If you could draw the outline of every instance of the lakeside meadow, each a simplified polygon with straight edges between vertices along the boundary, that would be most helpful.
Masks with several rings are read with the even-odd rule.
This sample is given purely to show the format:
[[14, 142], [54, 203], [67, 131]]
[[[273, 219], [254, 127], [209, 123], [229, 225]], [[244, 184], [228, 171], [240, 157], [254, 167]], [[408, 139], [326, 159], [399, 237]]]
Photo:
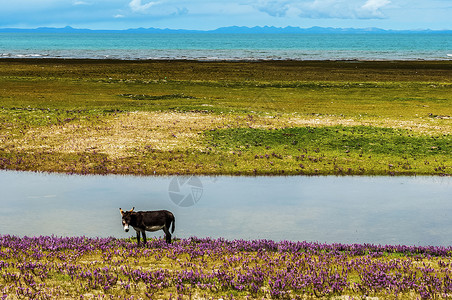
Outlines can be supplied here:
[[1, 59], [0, 67], [0, 169], [90, 174], [106, 174], [167, 175], [171, 174], [254, 175], [450, 175], [452, 166], [452, 139], [451, 135], [452, 97], [452, 61], [190, 61], [186, 60], [154, 61], [26, 59]]
[[171, 244], [166, 244], [163, 239], [151, 239], [145, 247], [137, 247], [133, 240], [109, 238], [65, 237], [16, 237], [5, 235], [0, 237], [0, 284], [3, 299], [320, 299], [449, 299], [452, 290], [451, 247], [431, 247], [331, 244], [300, 242], [257, 240], [248, 241], [201, 238], [194, 237], [175, 241]]
[[[45, 59], [0, 59], [0, 169], [77, 174], [173, 175], [182, 174], [215, 175], [424, 175], [449, 176], [452, 172], [452, 61], [192, 61], [186, 60], [146, 61]], [[146, 246], [137, 247], [134, 239], [41, 236], [37, 237], [17, 237], [2, 231], [0, 238], [0, 290], [3, 299], [363, 299], [449, 299], [452, 292], [451, 247], [423, 246], [345, 244], [260, 240], [232, 240], [193, 237], [175, 240], [167, 245], [162, 238], [151, 238]]]

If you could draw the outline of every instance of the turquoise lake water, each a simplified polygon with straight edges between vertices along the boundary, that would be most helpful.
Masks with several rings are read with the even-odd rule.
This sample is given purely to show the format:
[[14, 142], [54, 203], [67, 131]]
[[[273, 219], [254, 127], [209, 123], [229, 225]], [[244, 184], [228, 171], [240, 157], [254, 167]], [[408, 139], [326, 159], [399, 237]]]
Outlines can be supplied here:
[[452, 59], [452, 34], [342, 34], [253, 34], [183, 33], [160, 34], [150, 33], [0, 33], [0, 57], [25, 58], [23, 57], [56, 58], [129, 59], [133, 60], [144, 59], [185, 59], [208, 60], [348, 60], [354, 59], [365, 60], [443, 60]]

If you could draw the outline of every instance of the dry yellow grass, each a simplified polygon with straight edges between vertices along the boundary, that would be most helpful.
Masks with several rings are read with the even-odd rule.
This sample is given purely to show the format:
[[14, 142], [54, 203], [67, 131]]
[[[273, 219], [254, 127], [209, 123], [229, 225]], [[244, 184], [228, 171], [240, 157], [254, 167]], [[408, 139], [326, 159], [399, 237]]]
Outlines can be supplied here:
[[118, 114], [95, 124], [85, 121], [73, 122], [45, 127], [35, 127], [30, 129], [23, 134], [7, 141], [3, 141], [5, 147], [16, 145], [14, 149], [23, 151], [46, 150], [61, 153], [72, 153], [95, 152], [105, 154], [114, 159], [127, 157], [146, 146], [154, 149], [166, 151], [188, 149], [200, 149], [204, 147], [201, 140], [204, 131], [220, 128], [241, 127], [264, 128], [276, 128], [306, 126], [333, 126], [337, 125], [350, 126], [360, 125], [408, 129], [421, 133], [428, 134], [448, 133], [452, 131], [452, 122], [448, 120], [429, 118], [405, 121], [401, 120], [363, 118], [358, 119], [328, 116], [308, 116], [286, 115], [268, 116], [262, 115], [224, 115], [189, 112], [185, 113], [177, 112], [145, 112], [141, 111]]

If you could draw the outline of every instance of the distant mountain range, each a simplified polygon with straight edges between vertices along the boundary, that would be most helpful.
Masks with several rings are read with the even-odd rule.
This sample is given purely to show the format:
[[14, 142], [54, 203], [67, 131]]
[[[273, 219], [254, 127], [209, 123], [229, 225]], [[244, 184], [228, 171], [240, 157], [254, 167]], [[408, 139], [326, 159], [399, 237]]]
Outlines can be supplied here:
[[117, 33], [121, 32], [126, 33], [223, 33], [246, 34], [260, 34], [264, 33], [269, 34], [293, 34], [297, 33], [314, 34], [323, 34], [327, 33], [340, 34], [370, 34], [393, 33], [452, 33], [452, 30], [432, 30], [428, 29], [422, 30], [388, 30], [377, 28], [343, 28], [321, 27], [302, 28], [298, 27], [291, 27], [257, 26], [253, 27], [237, 26], [223, 27], [213, 30], [196, 30], [174, 29], [144, 28], [140, 28], [121, 30], [101, 30], [79, 29], [68, 26], [62, 28], [42, 27], [31, 29], [9, 28], [0, 28], [0, 32], [22, 32], [59, 33], [91, 33], [101, 32], [106, 33], [110, 32]]

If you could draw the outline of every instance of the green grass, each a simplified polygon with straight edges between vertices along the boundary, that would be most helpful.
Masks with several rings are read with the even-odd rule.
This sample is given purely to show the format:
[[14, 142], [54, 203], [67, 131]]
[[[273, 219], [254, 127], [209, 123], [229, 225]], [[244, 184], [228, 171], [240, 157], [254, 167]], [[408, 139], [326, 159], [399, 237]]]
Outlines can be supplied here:
[[275, 172], [279, 174], [355, 174], [392, 175], [401, 173], [406, 174], [420, 174], [443, 173], [448, 163], [448, 158], [452, 152], [452, 136], [443, 134], [437, 135], [428, 135], [416, 134], [409, 130], [363, 126], [335, 126], [331, 127], [299, 127], [276, 129], [272, 130], [248, 128], [222, 129], [206, 132], [206, 139], [211, 147], [220, 153], [230, 153], [234, 157], [233, 164], [252, 167], [255, 174], [271, 174]]
[[409, 130], [363, 126], [335, 126], [333, 127], [298, 127], [277, 129], [273, 130], [242, 128], [213, 130], [206, 133], [210, 145], [224, 151], [240, 150], [245, 151], [255, 151], [273, 149], [277, 150], [296, 151], [301, 148], [305, 151], [320, 153], [324, 151], [332, 151], [365, 154], [378, 154], [415, 157], [416, 156], [422, 157], [438, 155], [446, 155], [452, 153], [452, 135], [424, 135], [414, 134]]
[[277, 82], [266, 83], [251, 81], [235, 82], [213, 81], [149, 81], [131, 80], [127, 82], [110, 79], [100, 81], [91, 79], [77, 78], [59, 78], [55, 79], [31, 77], [0, 77], [0, 83], [4, 91], [0, 97], [0, 104], [4, 109], [19, 108], [68, 110], [72, 111], [85, 110], [153, 111], [164, 110], [188, 111], [193, 110], [208, 110], [212, 112], [271, 113], [284, 113], [338, 115], [354, 117], [371, 116], [382, 118], [417, 119], [431, 115], [452, 115], [452, 109], [449, 104], [452, 84], [446, 83], [416, 82]]
[[451, 174], [452, 62], [269, 62], [241, 63], [229, 62], [154, 61], [142, 62], [55, 60], [0, 60], [0, 168], [9, 169], [84, 173], [169, 174], [377, 174], [385, 175], [406, 174]]

